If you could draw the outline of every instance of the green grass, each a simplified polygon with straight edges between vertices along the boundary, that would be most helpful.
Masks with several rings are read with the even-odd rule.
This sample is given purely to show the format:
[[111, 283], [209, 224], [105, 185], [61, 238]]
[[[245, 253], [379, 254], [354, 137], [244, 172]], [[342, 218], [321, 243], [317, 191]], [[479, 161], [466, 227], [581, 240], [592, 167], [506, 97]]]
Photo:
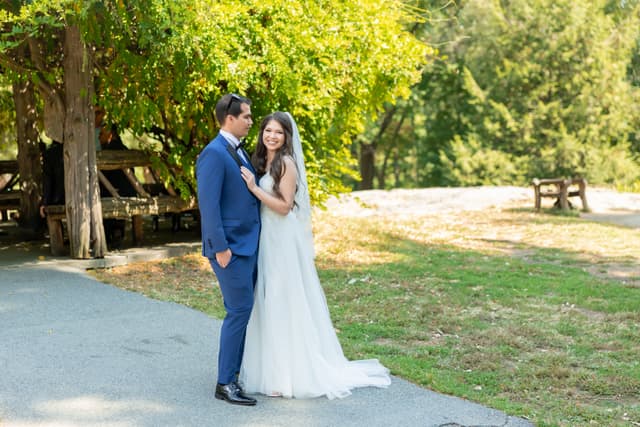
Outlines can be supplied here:
[[[432, 390], [473, 400], [517, 416], [526, 417], [539, 426], [640, 426], [640, 231], [585, 221], [577, 217], [537, 214], [523, 208], [509, 211], [465, 212], [410, 218], [346, 218], [320, 212], [315, 219], [317, 264], [333, 320], [346, 354], [350, 359], [378, 357], [394, 374]], [[197, 254], [175, 259], [96, 271], [97, 278], [159, 299], [180, 302], [220, 318], [224, 313], [209, 265]]]

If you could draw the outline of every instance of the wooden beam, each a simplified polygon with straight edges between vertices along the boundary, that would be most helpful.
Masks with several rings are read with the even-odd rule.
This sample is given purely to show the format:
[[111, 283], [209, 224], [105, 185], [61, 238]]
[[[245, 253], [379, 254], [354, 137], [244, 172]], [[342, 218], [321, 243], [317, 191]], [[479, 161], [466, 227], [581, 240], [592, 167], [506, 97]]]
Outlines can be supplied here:
[[100, 170], [98, 170], [98, 176], [99, 180], [105, 187], [114, 198], [120, 198], [120, 197], [117, 191]]
[[17, 202], [19, 206], [19, 204], [21, 196], [21, 192], [19, 191], [9, 191], [5, 192], [0, 192], [0, 202], [8, 201], [11, 202]]
[[135, 167], [150, 166], [151, 162], [147, 153], [139, 150], [102, 150], [97, 152], [96, 160], [98, 169], [103, 170], [115, 170]]
[[18, 172], [18, 164], [17, 160], [0, 160], [0, 174], [17, 174]]
[[122, 169], [122, 170], [131, 184], [139, 195], [146, 198], [151, 196], [144, 190], [144, 189], [137, 179], [132, 171], [132, 169], [128, 168], [127, 168]]
[[190, 210], [197, 209], [197, 204], [194, 197], [186, 201], [179, 197], [165, 196], [158, 196], [147, 198], [122, 198], [118, 199], [112, 198], [101, 198], [103, 214], [105, 218], [127, 218], [134, 215], [158, 215], [166, 213], [177, 213]]

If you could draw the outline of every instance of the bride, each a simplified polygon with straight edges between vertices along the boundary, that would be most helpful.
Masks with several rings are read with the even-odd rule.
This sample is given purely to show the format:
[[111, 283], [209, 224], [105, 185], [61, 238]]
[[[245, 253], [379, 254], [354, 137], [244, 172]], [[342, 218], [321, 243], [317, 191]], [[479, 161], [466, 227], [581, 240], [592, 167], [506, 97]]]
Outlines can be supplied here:
[[253, 162], [260, 177], [259, 183], [255, 183], [254, 174], [242, 166], [241, 173], [249, 189], [261, 202], [261, 215], [262, 227], [259, 244], [258, 273], [255, 290], [255, 301], [247, 329], [240, 379], [246, 392], [293, 398], [308, 398], [325, 396], [330, 399], [348, 396], [353, 388], [369, 386], [386, 387], [390, 384], [389, 371], [376, 360], [347, 361], [332, 325], [325, 297], [315, 268], [310, 204], [302, 148], [296, 123], [289, 113], [274, 112], [263, 119]]

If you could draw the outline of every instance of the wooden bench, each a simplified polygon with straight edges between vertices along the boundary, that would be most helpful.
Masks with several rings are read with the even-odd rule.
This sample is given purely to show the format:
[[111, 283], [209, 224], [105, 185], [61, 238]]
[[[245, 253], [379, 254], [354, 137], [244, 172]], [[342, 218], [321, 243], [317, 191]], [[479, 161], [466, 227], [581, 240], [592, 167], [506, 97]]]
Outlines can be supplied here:
[[18, 210], [20, 207], [21, 191], [14, 188], [19, 179], [18, 168], [18, 164], [16, 160], [2, 160], [0, 163], [0, 212], [1, 220], [5, 221], [9, 220], [9, 216], [8, 211], [13, 210]]
[[541, 208], [541, 200], [544, 196], [557, 199], [554, 205], [563, 210], [569, 210], [571, 206], [569, 199], [571, 197], [580, 197], [582, 203], [582, 207], [585, 212], [589, 210], [586, 197], [586, 187], [587, 183], [585, 179], [581, 178], [563, 178], [543, 179], [533, 178], [532, 183], [534, 188], [535, 208], [538, 212]]
[[9, 211], [18, 210], [20, 209], [21, 192], [17, 190], [13, 191], [6, 191], [0, 192], [0, 216], [2, 221], [7, 221], [10, 219], [9, 215]]
[[[97, 153], [98, 176], [100, 181], [109, 192], [112, 197], [101, 197], [102, 213], [103, 218], [124, 219], [131, 218], [134, 245], [140, 244], [143, 240], [143, 215], [160, 215], [168, 213], [180, 213], [197, 209], [197, 202], [193, 197], [188, 200], [183, 199], [170, 189], [165, 190], [166, 194], [152, 196], [145, 189], [144, 185], [136, 177], [133, 168], [152, 166], [149, 157], [143, 152], [135, 150], [118, 151], [112, 150], [104, 150]], [[63, 235], [63, 222], [66, 218], [65, 205], [52, 205], [45, 208], [50, 238], [51, 251], [53, 255], [61, 255], [65, 254]], [[121, 197], [101, 171], [122, 169], [138, 194], [134, 197]]]

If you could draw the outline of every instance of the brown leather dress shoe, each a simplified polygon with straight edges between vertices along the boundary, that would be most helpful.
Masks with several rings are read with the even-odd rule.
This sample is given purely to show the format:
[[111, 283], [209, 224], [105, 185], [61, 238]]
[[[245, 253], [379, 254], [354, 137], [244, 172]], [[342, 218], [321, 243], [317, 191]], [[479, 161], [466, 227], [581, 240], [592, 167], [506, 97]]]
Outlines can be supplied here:
[[219, 384], [216, 385], [215, 398], [226, 401], [232, 404], [247, 406], [254, 406], [258, 402], [254, 399], [245, 395], [242, 389], [234, 382], [225, 385]]

